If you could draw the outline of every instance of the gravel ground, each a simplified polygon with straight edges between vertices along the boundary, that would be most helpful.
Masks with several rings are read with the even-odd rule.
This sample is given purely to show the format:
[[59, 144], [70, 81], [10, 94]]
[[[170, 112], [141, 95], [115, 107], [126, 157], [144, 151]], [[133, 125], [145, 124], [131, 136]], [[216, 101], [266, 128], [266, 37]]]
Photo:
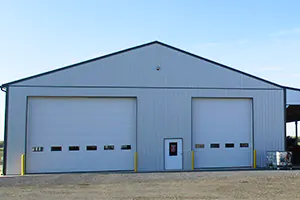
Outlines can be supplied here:
[[274, 200], [279, 199], [300, 199], [299, 187], [300, 183], [300, 171], [230, 171], [225, 172], [193, 172], [171, 173], [150, 173], [108, 174], [90, 174], [92, 173], [81, 174], [41, 175], [17, 177], [4, 177], [0, 178], [0, 199], [7, 200], [23, 199], [24, 200], [34, 200], [38, 199], [49, 200], [65, 200], [70, 199], [74, 200], [93, 199], [174, 199], [225, 199], [229, 200], [236, 199], [259, 199], [266, 200], [270, 199]]

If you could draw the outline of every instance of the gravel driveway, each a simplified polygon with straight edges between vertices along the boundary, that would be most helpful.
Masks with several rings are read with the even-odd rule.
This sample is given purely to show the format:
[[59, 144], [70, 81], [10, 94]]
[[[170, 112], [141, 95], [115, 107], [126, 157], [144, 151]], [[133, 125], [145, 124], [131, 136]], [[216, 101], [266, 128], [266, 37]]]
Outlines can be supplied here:
[[7, 200], [21, 199], [26, 200], [30, 200], [41, 199], [45, 200], [88, 199], [226, 199], [230, 200], [235, 199], [291, 199], [300, 199], [299, 191], [300, 185], [300, 171], [234, 171], [230, 172], [193, 172], [171, 173], [152, 173], [108, 174], [79, 174], [41, 175], [18, 177], [4, 177], [0, 178], [0, 199]]

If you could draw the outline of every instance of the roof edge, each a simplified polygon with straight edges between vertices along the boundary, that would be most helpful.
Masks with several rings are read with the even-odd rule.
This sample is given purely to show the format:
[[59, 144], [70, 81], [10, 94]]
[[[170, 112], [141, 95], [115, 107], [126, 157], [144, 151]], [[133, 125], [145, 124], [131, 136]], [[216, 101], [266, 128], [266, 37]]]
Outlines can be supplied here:
[[18, 83], [23, 81], [35, 78], [49, 74], [60, 71], [72, 68], [82, 64], [85, 64], [91, 62], [109, 57], [115, 55], [123, 53], [129, 51], [137, 49], [143, 47], [151, 45], [157, 43], [161, 43], [157, 41], [153, 41], [144, 44], [135, 46], [130, 48], [125, 49], [111, 53], [101, 56], [90, 59], [80, 62], [66, 66], [62, 67], [52, 70], [34, 75], [6, 83], [1, 85], [1, 87], [7, 87], [12, 84]]
[[287, 86], [283, 86], [285, 90], [286, 89], [293, 90], [300, 91], [300, 88], [296, 88]]
[[205, 61], [219, 66], [239, 73], [264, 82], [283, 89], [288, 88], [270, 81], [261, 78], [247, 73], [236, 69], [217, 62], [197, 55], [170, 45], [163, 43], [159, 41], [153, 41], [144, 44], [125, 49], [112, 53], [101, 56], [77, 63], [63, 67], [52, 70], [42, 73], [34, 75], [7, 83], [1, 85], [2, 89], [4, 87], [8, 87], [9, 85], [18, 83], [27, 80], [35, 78], [49, 74], [67, 69], [78, 66], [78, 65], [85, 64], [91, 62], [109, 57], [115, 55], [119, 54], [136, 49], [154, 44], [159, 44], [166, 47], [180, 52], [191, 56]]
[[228, 66], [217, 62], [200, 56], [186, 51], [169, 45], [161, 42], [157, 42], [160, 44], [167, 47], [183, 53], [197, 58], [205, 61], [219, 66], [225, 68], [239, 73], [253, 78], [267, 83], [280, 88], [284, 88], [283, 86], [278, 84], [264, 79], [250, 74], [239, 70]]

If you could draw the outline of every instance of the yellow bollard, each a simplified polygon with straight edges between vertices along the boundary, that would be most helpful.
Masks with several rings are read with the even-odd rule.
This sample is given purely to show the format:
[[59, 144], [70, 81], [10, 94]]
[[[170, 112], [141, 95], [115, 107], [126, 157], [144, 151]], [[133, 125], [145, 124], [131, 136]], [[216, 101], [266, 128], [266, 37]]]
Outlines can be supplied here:
[[22, 176], [25, 175], [25, 156], [23, 153], [21, 156], [21, 174]]
[[256, 166], [256, 150], [254, 150], [253, 153], [253, 167], [255, 170]]
[[136, 151], [134, 154], [134, 172], [137, 172], [138, 166], [138, 154]]
[[191, 154], [192, 158], [192, 170], [194, 170], [194, 151], [190, 152], [193, 154]]

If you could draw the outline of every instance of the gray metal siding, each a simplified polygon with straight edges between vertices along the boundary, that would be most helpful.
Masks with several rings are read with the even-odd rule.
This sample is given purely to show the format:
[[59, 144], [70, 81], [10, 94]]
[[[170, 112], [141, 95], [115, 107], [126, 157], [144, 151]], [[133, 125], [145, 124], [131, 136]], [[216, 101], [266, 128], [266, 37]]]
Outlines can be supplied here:
[[191, 101], [192, 97], [240, 97], [253, 98], [254, 122], [254, 147], [257, 151], [258, 166], [263, 166], [265, 163], [265, 152], [269, 150], [284, 150], [284, 141], [283, 137], [284, 133], [284, 93], [283, 89], [264, 90], [254, 89], [243, 90], [239, 89], [190, 89], [170, 88], [166, 89], [158, 88], [70, 88], [38, 87], [11, 87], [9, 94], [8, 124], [7, 169], [7, 174], [20, 174], [20, 155], [25, 152], [26, 135], [26, 102], [27, 96], [95, 96], [118, 97], [137, 97], [137, 150], [139, 157], [138, 167], [140, 171], [160, 171], [164, 170], [164, 151], [163, 144], [164, 138], [183, 138], [184, 161], [183, 166], [185, 170], [191, 170], [191, 159], [190, 155], [191, 147], [191, 130], [192, 126], [191, 115]]
[[286, 89], [286, 104], [289, 105], [299, 105], [300, 103], [300, 90], [292, 89]]
[[[214, 88], [272, 88], [281, 89], [281, 88], [266, 82], [226, 68], [168, 47], [156, 43], [151, 45], [139, 48], [112, 56], [86, 63], [70, 68], [19, 82], [11, 85], [36, 86], [96, 86], [133, 87], [191, 87]], [[160, 71], [155, 70], [157, 66], [161, 67]]]

